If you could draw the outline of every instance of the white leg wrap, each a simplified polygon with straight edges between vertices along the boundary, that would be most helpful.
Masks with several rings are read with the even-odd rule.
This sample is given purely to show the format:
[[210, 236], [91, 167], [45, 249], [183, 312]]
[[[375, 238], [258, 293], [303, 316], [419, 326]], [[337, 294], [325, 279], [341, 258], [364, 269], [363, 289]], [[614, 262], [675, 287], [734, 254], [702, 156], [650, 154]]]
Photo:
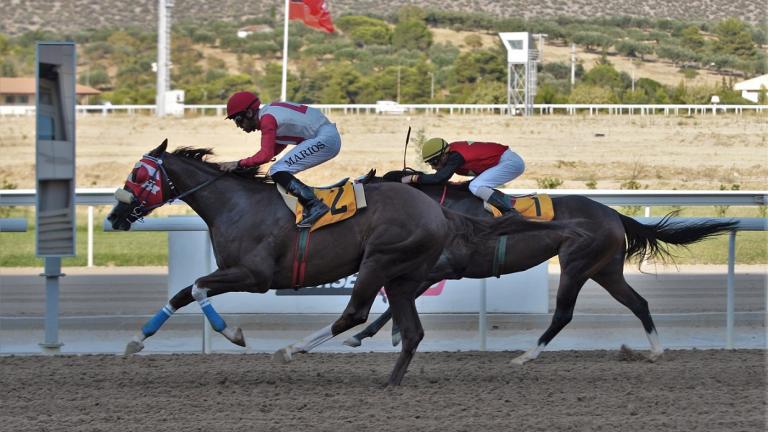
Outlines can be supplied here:
[[332, 332], [332, 325], [328, 325], [303, 339], [299, 342], [290, 346], [292, 353], [303, 352], [309, 352], [316, 347], [333, 337]]
[[512, 363], [515, 364], [521, 365], [528, 361], [536, 359], [545, 346], [546, 345], [538, 345], [535, 347], [530, 349], [523, 354], [519, 356], [512, 360]]
[[655, 329], [652, 332], [647, 334], [648, 339], [651, 346], [651, 353], [659, 355], [663, 353], [663, 348], [659, 340], [658, 334]]

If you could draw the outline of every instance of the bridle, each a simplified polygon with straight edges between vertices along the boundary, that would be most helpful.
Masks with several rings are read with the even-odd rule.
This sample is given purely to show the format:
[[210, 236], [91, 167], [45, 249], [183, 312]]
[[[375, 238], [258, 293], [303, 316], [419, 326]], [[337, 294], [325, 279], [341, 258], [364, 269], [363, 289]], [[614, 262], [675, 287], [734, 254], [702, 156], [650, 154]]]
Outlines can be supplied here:
[[[115, 193], [117, 201], [132, 205], [130, 213], [126, 218], [130, 223], [137, 221], [141, 222], [145, 216], [155, 209], [162, 206], [183, 198], [211, 184], [221, 178], [227, 172], [223, 172], [186, 191], [180, 193], [168, 174], [165, 168], [161, 157], [155, 157], [149, 154], [145, 154], [140, 161], [147, 160], [155, 163], [157, 166], [153, 172], [148, 172], [149, 177], [145, 182], [141, 184], [141, 191], [138, 198], [134, 193], [123, 188], [118, 189]], [[167, 184], [170, 197], [155, 204], [147, 205], [149, 197], [154, 187], [159, 186], [162, 191], [163, 183]], [[124, 193], [129, 193], [131, 197], [129, 200]], [[159, 178], [160, 185], [156, 185]]]

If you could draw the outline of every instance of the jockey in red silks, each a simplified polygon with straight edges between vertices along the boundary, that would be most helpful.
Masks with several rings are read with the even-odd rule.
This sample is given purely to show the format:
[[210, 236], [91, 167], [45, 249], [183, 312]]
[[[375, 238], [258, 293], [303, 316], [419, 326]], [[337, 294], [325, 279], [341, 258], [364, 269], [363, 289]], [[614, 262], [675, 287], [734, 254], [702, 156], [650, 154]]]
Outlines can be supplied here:
[[525, 164], [522, 158], [506, 146], [499, 143], [463, 141], [448, 143], [443, 138], [433, 138], [426, 141], [422, 147], [422, 160], [437, 170], [434, 174], [419, 174], [409, 175], [402, 178], [402, 183], [435, 184], [442, 184], [447, 182], [453, 174], [476, 177], [469, 183], [469, 190], [476, 196], [493, 205], [504, 213], [512, 211], [512, 206], [508, 198], [500, 191], [494, 189], [520, 176], [525, 171]]
[[250, 92], [237, 92], [229, 98], [227, 105], [227, 119], [233, 119], [237, 127], [248, 133], [261, 130], [261, 149], [253, 156], [236, 161], [220, 163], [220, 169], [224, 171], [257, 166], [267, 162], [280, 153], [288, 146], [294, 147], [270, 167], [268, 173], [273, 180], [291, 194], [297, 197], [304, 210], [303, 218], [297, 225], [301, 227], [309, 227], [329, 210], [328, 206], [316, 197], [312, 189], [293, 176], [295, 174], [330, 160], [340, 152], [341, 138], [335, 125], [318, 109], [291, 102], [273, 102], [260, 107], [261, 102], [257, 96]]

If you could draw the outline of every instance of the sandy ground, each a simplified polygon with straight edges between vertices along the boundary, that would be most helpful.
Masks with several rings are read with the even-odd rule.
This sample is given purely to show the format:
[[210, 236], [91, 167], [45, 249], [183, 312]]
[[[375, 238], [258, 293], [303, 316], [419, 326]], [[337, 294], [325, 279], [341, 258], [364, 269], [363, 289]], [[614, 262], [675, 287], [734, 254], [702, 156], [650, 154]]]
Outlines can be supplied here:
[[[597, 189], [618, 189], [623, 182], [634, 179], [645, 189], [716, 189], [738, 185], [742, 190], [765, 189], [768, 177], [768, 116], [742, 115], [685, 117], [681, 116], [538, 116], [526, 118], [497, 115], [431, 115], [403, 116], [347, 115], [334, 113], [328, 116], [338, 124], [343, 140], [341, 154], [322, 166], [302, 173], [300, 177], [313, 184], [328, 184], [347, 176], [355, 177], [374, 167], [381, 173], [402, 167], [404, 143], [408, 125], [413, 127], [407, 161], [408, 166], [427, 170], [417, 160], [416, 141], [436, 135], [452, 140], [471, 139], [506, 143], [523, 156], [528, 166], [525, 174], [506, 187], [537, 188], [537, 181], [551, 176], [565, 181], [561, 188], [584, 189], [590, 180], [595, 180]], [[259, 146], [259, 134], [244, 134], [228, 121], [216, 116], [158, 119], [149, 116], [91, 115], [77, 119], [77, 187], [115, 187], [121, 185], [135, 162], [167, 136], [172, 150], [178, 146], [213, 147], [216, 152], [215, 161], [238, 159], [255, 153]], [[20, 188], [34, 188], [34, 117], [11, 118], [6, 116], [0, 123], [0, 185], [8, 183]]]
[[417, 353], [401, 388], [382, 388], [397, 355], [393, 353], [341, 354], [312, 354], [288, 365], [274, 364], [267, 355], [203, 355], [0, 357], [0, 419], [1, 429], [11, 431], [188, 430], [192, 431], [277, 430], [359, 431], [372, 430], [467, 431], [549, 430], [606, 431], [765, 431], [765, 352], [761, 350], [668, 351], [658, 363], [649, 363], [634, 355], [623, 355], [616, 351], [548, 352], [522, 368], [508, 365], [515, 352]]

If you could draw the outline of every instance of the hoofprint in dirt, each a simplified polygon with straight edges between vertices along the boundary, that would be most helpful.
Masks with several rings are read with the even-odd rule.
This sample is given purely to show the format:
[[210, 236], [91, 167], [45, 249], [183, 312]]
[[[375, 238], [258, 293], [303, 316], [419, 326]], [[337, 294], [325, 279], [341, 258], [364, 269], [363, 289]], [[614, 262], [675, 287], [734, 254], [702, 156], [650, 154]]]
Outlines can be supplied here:
[[275, 365], [267, 355], [53, 356], [0, 357], [0, 429], [12, 431], [67, 430], [318, 430], [485, 430], [564, 430], [647, 431], [651, 430], [764, 431], [766, 423], [766, 351], [762, 350], [667, 351], [662, 360], [650, 364], [641, 356], [612, 351], [583, 351], [551, 352], [536, 362], [519, 368], [508, 363], [518, 352], [418, 353], [401, 388], [381, 388], [396, 354], [310, 354], [291, 365]]

